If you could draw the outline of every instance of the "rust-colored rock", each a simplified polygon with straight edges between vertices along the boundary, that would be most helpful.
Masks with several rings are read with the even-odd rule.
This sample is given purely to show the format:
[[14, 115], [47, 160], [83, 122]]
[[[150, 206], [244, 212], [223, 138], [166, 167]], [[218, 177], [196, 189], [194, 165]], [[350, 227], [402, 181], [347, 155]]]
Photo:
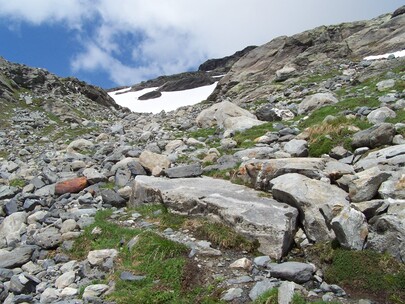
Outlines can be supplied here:
[[79, 177], [81, 178], [76, 178], [57, 183], [55, 187], [55, 194], [62, 195], [60, 194], [71, 193], [77, 193], [87, 187], [88, 183], [87, 178], [85, 177]]

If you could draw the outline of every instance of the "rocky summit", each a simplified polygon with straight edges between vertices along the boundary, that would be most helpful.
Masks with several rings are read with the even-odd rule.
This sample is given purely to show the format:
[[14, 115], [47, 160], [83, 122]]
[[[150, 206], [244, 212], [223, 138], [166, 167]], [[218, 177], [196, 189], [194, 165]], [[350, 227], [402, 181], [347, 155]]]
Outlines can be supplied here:
[[152, 99], [160, 92], [182, 90], [210, 84], [221, 78], [213, 94], [201, 103], [158, 114], [134, 113], [120, 106], [102, 89], [73, 78], [61, 78], [44, 70], [0, 60], [0, 302], [5, 303], [305, 303], [316, 301], [343, 303], [405, 303], [405, 57], [401, 56], [405, 42], [405, 11], [403, 7], [392, 13], [371, 20], [321, 27], [288, 37], [279, 37], [262, 46], [247, 48], [228, 57], [209, 60], [200, 66], [199, 71], [161, 77], [132, 86], [133, 91], [157, 86], [158, 90], [142, 99]]

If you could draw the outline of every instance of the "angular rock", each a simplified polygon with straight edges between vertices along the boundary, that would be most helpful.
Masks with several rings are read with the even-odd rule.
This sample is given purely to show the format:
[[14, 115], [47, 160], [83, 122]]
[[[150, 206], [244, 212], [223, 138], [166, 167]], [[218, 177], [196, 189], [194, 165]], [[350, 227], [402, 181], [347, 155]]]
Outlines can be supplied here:
[[58, 300], [60, 293], [57, 289], [51, 287], [47, 287], [42, 293], [40, 299], [40, 303], [43, 304], [49, 304], [54, 303]]
[[266, 123], [258, 120], [259, 119], [247, 117], [242, 116], [240, 117], [230, 117], [226, 118], [223, 124], [224, 129], [229, 133], [230, 132], [241, 131], [252, 128], [252, 127], [261, 125]]
[[93, 168], [88, 168], [83, 171], [83, 175], [87, 178], [87, 180], [91, 185], [94, 184], [101, 182], [105, 182], [107, 181], [107, 177], [95, 169]]
[[283, 281], [280, 286], [279, 288], [278, 297], [278, 304], [288, 304], [292, 303], [292, 300], [294, 295], [295, 285], [293, 282]]
[[307, 97], [299, 104], [298, 109], [298, 114], [300, 115], [305, 114], [322, 107], [328, 105], [337, 103], [338, 101], [335, 96], [331, 93], [317, 93], [315, 94]]
[[253, 185], [257, 188], [263, 190], [270, 190], [271, 186], [270, 181], [274, 178], [287, 173], [298, 173], [306, 176], [312, 178], [320, 179], [326, 175], [322, 171], [325, 167], [326, 160], [318, 158], [279, 158], [281, 159], [250, 160], [241, 164], [238, 173], [238, 177], [243, 179], [246, 182]]
[[364, 147], [375, 148], [380, 146], [387, 145], [391, 144], [395, 133], [395, 129], [393, 125], [389, 123], [382, 123], [365, 130], [360, 131], [354, 134], [352, 140], [351, 146], [355, 149], [360, 147]]
[[169, 168], [171, 163], [169, 159], [165, 155], [157, 154], [146, 150], [141, 153], [141, 154], [139, 158], [139, 161], [142, 166], [150, 172], [156, 167], [160, 167], [161, 169], [165, 169]]
[[126, 186], [129, 181], [131, 176], [131, 172], [128, 168], [124, 169], [125, 168], [119, 168], [116, 172], [114, 182], [115, 180], [115, 185], [120, 188]]
[[296, 70], [294, 67], [290, 67], [286, 66], [287, 67], [283, 67], [283, 68], [276, 71], [276, 81], [284, 81], [291, 77], [293, 77], [295, 74]]
[[383, 198], [386, 199], [390, 198], [395, 199], [405, 199], [405, 174], [395, 174], [390, 178], [382, 183], [379, 189], [378, 190], [379, 195]]
[[271, 157], [274, 153], [274, 149], [269, 147], [257, 147], [255, 148], [251, 148], [236, 152], [233, 156], [240, 160], [248, 158], [249, 159], [266, 159], [271, 158]]
[[365, 201], [373, 199], [378, 192], [380, 185], [390, 177], [390, 173], [380, 171], [379, 167], [374, 167], [358, 173], [354, 175], [353, 180], [349, 184], [349, 196], [352, 202], [358, 202]]
[[87, 257], [89, 264], [95, 266], [99, 266], [103, 264], [106, 260], [111, 258], [113, 259], [118, 255], [118, 251], [114, 249], [104, 249], [100, 250], [94, 250], [89, 252]]
[[85, 288], [82, 298], [86, 301], [91, 302], [97, 301], [97, 298], [101, 297], [102, 295], [108, 291], [110, 287], [108, 285], [104, 284], [93, 284], [95, 285], [90, 285]]
[[405, 216], [399, 216], [391, 214], [382, 214], [384, 215], [377, 216], [373, 218], [369, 221], [370, 229], [366, 247], [367, 248], [381, 253], [386, 252], [388, 253], [403, 263], [405, 262], [405, 242], [403, 241], [405, 238]]
[[77, 226], [77, 224], [75, 220], [73, 219], [66, 219], [62, 224], [60, 231], [62, 234], [65, 233], [75, 230], [75, 229]]
[[19, 189], [15, 187], [5, 186], [0, 186], [0, 200], [1, 200], [14, 197], [19, 191]]
[[268, 266], [270, 270], [270, 275], [273, 277], [295, 282], [300, 284], [309, 281], [312, 277], [315, 270], [313, 265], [305, 263], [297, 262], [286, 262], [278, 264], [269, 264]]
[[124, 281], [140, 281], [145, 279], [146, 277], [147, 276], [134, 275], [130, 272], [126, 271], [123, 271], [120, 275], [120, 279]]
[[77, 193], [81, 191], [88, 186], [88, 182], [86, 177], [79, 177], [77, 178], [76, 178], [60, 182], [58, 182], [55, 186], [55, 194], [60, 195], [67, 193]]
[[17, 212], [8, 216], [4, 220], [0, 225], [0, 248], [3, 248], [14, 245], [21, 240], [21, 235], [26, 232], [26, 227], [27, 212]]
[[84, 139], [79, 139], [72, 141], [68, 146], [66, 150], [69, 153], [76, 152], [80, 152], [88, 149], [92, 149], [94, 145], [91, 141]]
[[303, 175], [295, 173], [291, 173], [283, 175], [271, 180], [273, 197], [277, 200], [288, 204], [298, 209], [300, 214], [300, 220], [308, 238], [313, 241], [323, 241], [333, 239], [333, 234], [329, 227], [330, 222], [340, 211], [344, 207], [350, 205], [346, 199], [347, 193], [336, 186], [320, 181], [311, 179]]
[[304, 157], [308, 156], [308, 144], [306, 140], [302, 140], [294, 139], [285, 144], [284, 149], [284, 151], [290, 154], [291, 156], [296, 157]]
[[129, 206], [134, 206], [144, 203], [159, 202], [176, 211], [185, 214], [203, 214], [221, 218], [238, 232], [258, 240], [260, 244], [260, 251], [275, 258], [279, 258], [285, 254], [292, 243], [296, 228], [296, 222], [297, 210], [285, 204], [278, 203], [271, 199], [259, 197], [257, 192], [244, 186], [236, 185], [224, 180], [220, 180], [206, 177], [181, 179], [168, 179], [143, 176], [137, 176], [135, 181]]
[[388, 209], [389, 203], [381, 199], [377, 199], [363, 202], [359, 202], [352, 204], [352, 207], [362, 212], [365, 216], [367, 220], [368, 220], [375, 216], [379, 215], [383, 213]]
[[387, 107], [382, 107], [375, 110], [374, 110], [367, 115], [367, 119], [370, 123], [375, 124], [377, 124], [385, 122], [386, 119], [390, 118], [394, 118], [396, 117], [396, 113], [394, 111]]
[[221, 298], [222, 301], [232, 301], [237, 298], [239, 298], [242, 296], [243, 290], [244, 289], [238, 288], [231, 288], [227, 290]]
[[398, 166], [405, 163], [405, 144], [393, 146], [378, 150], [378, 151], [371, 152], [365, 157], [356, 163], [356, 167], [359, 168], [367, 169], [375, 166], [382, 165]]
[[135, 161], [128, 163], [128, 167], [131, 172], [131, 175], [134, 176], [141, 175], [145, 175], [147, 174], [145, 170], [142, 166], [138, 161]]
[[0, 268], [13, 268], [18, 267], [28, 262], [31, 258], [33, 252], [35, 248], [31, 246], [22, 246], [16, 248], [11, 251], [6, 250], [4, 249], [0, 249]]
[[76, 276], [75, 271], [67, 271], [57, 278], [55, 282], [55, 287], [57, 287], [59, 289], [63, 289], [66, 287], [67, 287], [72, 284], [75, 280]]
[[59, 230], [53, 227], [49, 227], [42, 230], [43, 231], [39, 230], [33, 235], [33, 243], [45, 249], [53, 249], [59, 246], [62, 242], [62, 236]]
[[393, 79], [389, 79], [387, 80], [383, 80], [377, 83], [376, 86], [378, 90], [379, 91], [383, 91], [388, 89], [394, 87], [395, 83], [395, 80]]
[[227, 118], [234, 117], [240, 117], [238, 118], [245, 117], [255, 119], [256, 117], [248, 111], [239, 107], [239, 106], [228, 101], [223, 101], [223, 102], [215, 104], [209, 108], [202, 111], [200, 113], [197, 117], [196, 120], [197, 125], [202, 128], [209, 128], [218, 125], [219, 127], [224, 128], [224, 123]]
[[249, 293], [249, 298], [253, 301], [254, 301], [261, 295], [267, 291], [274, 288], [278, 287], [280, 284], [280, 282], [268, 279], [265, 279], [261, 281], [256, 283]]
[[108, 204], [115, 207], [121, 207], [125, 206], [126, 200], [118, 194], [118, 193], [111, 189], [106, 189], [101, 191], [101, 194], [103, 201], [104, 204]]
[[190, 164], [192, 165], [187, 165], [169, 168], [165, 170], [164, 171], [166, 176], [170, 178], [181, 178], [196, 177], [201, 176], [203, 172], [200, 164]]
[[347, 249], [354, 250], [362, 250], [364, 246], [365, 241], [368, 235], [368, 227], [365, 215], [361, 212], [354, 209], [350, 207], [345, 207], [337, 216], [333, 218], [331, 222], [332, 228], [335, 233], [337, 239], [342, 247]]
[[246, 258], [242, 258], [235, 261], [228, 266], [231, 268], [239, 268], [243, 269], [248, 270], [248, 271], [252, 269], [252, 261]]

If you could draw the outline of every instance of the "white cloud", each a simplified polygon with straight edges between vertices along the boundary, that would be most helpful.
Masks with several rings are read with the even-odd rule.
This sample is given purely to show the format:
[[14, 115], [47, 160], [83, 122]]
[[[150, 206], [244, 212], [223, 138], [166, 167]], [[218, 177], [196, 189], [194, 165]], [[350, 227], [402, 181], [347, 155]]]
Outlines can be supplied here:
[[[7, 17], [16, 22], [21, 21], [36, 24], [62, 22], [72, 29], [78, 29], [82, 51], [72, 57], [72, 68], [76, 71], [106, 71], [110, 76], [111, 80], [120, 85], [134, 83], [157, 74], [168, 74], [183, 71], [197, 66], [208, 58], [225, 56], [252, 44], [260, 45], [280, 35], [290, 35], [320, 25], [370, 18], [385, 12], [389, 12], [402, 5], [402, 0], [381, 1], [357, 0], [335, 0], [331, 1], [317, 0], [298, 1], [290, 0], [279, 1], [269, 0], [209, 0], [201, 1], [179, 0], [70, 0], [66, 1], [46, 0], [0, 0], [0, 17]], [[86, 28], [91, 28], [91, 32], [84, 32]]]

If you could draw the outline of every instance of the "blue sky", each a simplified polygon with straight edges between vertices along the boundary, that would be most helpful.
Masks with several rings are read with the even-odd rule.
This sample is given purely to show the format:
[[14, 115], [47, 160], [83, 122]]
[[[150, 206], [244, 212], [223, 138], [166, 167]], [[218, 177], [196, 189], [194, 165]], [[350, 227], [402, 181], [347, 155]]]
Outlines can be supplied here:
[[318, 26], [372, 18], [392, 11], [404, 4], [404, 0], [338, 0], [308, 0], [304, 1], [288, 0], [279, 1], [269, 0], [204, 0], [63, 0], [0, 0], [0, 55], [10, 61], [47, 69], [51, 72], [61, 76], [73, 76], [104, 88], [110, 88], [122, 85], [129, 85], [161, 75], [194, 70], [206, 59], [226, 56], [249, 45], [261, 45], [280, 35], [291, 35]]

